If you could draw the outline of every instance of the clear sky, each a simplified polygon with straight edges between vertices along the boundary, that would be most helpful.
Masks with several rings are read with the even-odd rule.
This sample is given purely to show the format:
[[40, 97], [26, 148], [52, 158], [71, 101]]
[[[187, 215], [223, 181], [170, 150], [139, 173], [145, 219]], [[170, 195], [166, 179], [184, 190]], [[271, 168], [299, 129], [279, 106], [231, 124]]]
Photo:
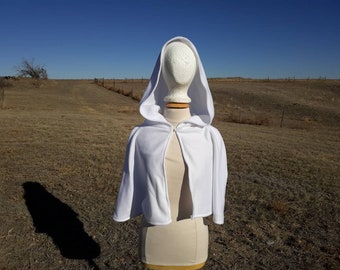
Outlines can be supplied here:
[[166, 41], [175, 36], [185, 36], [194, 43], [199, 53], [208, 77], [221, 77], [280, 78], [294, 77], [299, 78], [316, 78], [323, 77], [340, 79], [340, 0], [334, 0], [120, 0], [0, 0], [0, 76], [16, 74], [15, 66], [19, 65], [23, 59], [31, 60], [45, 67], [50, 78], [149, 78], [161, 48]]

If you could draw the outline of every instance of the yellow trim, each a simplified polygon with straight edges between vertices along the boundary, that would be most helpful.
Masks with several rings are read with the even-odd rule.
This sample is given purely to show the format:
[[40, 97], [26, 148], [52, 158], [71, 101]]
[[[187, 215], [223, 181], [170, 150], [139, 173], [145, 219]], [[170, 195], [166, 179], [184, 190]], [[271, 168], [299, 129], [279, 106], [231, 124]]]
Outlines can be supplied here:
[[201, 269], [205, 264], [205, 262], [202, 263], [194, 265], [182, 266], [170, 266], [160, 265], [144, 264], [144, 265], [147, 269], [154, 270], [194, 270]]
[[166, 107], [169, 108], [175, 108], [179, 109], [184, 108], [189, 108], [189, 104], [187, 103], [182, 103], [170, 102], [166, 104]]

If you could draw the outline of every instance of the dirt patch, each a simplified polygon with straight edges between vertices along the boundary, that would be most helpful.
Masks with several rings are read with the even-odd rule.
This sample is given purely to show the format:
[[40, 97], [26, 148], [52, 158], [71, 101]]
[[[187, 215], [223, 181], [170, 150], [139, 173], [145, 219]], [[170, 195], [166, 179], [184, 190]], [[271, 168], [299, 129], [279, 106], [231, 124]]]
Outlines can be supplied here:
[[[138, 102], [132, 98], [98, 86], [91, 81], [71, 80], [45, 81], [37, 87], [28, 80], [13, 81], [11, 88], [5, 89], [3, 107], [0, 111], [0, 202], [0, 213], [2, 220], [0, 230], [0, 269], [143, 269], [138, 257], [138, 236], [139, 218], [123, 223], [113, 222], [111, 218], [119, 186], [126, 144], [131, 129], [143, 120], [138, 114]], [[222, 132], [228, 151], [229, 176], [225, 216], [227, 220], [223, 226], [213, 225], [211, 218], [207, 218], [210, 230], [210, 244], [209, 259], [204, 269], [337, 269], [339, 262], [339, 177], [340, 173], [339, 116], [339, 81], [305, 82], [244, 82], [216, 80], [210, 82], [216, 106], [216, 118], [213, 124]], [[127, 81], [122, 83], [135, 94], [145, 86], [146, 82]], [[254, 116], [268, 119], [267, 124], [257, 125], [252, 122], [246, 124], [242, 120]], [[283, 128], [279, 128], [283, 104], [290, 107], [285, 111]], [[230, 121], [232, 113], [237, 116], [241, 112], [241, 121]]]

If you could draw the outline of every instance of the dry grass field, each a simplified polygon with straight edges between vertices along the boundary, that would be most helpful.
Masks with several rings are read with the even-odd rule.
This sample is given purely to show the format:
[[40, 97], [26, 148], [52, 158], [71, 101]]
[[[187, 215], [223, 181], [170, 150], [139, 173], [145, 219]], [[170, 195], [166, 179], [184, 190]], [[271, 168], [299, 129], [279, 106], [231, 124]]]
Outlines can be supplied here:
[[[128, 135], [133, 127], [143, 121], [138, 112], [138, 101], [148, 80], [105, 80], [103, 87], [89, 80], [50, 80], [37, 84], [30, 80], [10, 80], [11, 87], [5, 88], [4, 99], [0, 113], [0, 225], [0, 269], [143, 269], [138, 257], [138, 236], [139, 218], [123, 223], [116, 223], [111, 218], [120, 182], [120, 178]], [[340, 269], [340, 209], [339, 205], [340, 185], [340, 81], [322, 80], [298, 81], [268, 81], [233, 79], [212, 79], [210, 85], [215, 103], [216, 114], [214, 124], [222, 133], [227, 147], [229, 174], [225, 216], [226, 220], [223, 226], [213, 224], [210, 217], [206, 219], [210, 230], [210, 248], [208, 261], [204, 269]]]

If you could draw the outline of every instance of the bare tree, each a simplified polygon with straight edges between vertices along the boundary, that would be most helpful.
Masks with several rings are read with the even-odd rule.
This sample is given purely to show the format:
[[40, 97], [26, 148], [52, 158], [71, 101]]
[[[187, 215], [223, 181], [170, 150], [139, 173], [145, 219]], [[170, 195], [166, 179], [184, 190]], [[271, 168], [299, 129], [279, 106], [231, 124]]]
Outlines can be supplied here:
[[30, 77], [36, 79], [48, 79], [47, 71], [46, 70], [43, 66], [35, 64], [33, 59], [30, 61], [24, 59], [21, 65], [17, 67], [16, 68], [18, 72], [18, 75], [22, 77]]

